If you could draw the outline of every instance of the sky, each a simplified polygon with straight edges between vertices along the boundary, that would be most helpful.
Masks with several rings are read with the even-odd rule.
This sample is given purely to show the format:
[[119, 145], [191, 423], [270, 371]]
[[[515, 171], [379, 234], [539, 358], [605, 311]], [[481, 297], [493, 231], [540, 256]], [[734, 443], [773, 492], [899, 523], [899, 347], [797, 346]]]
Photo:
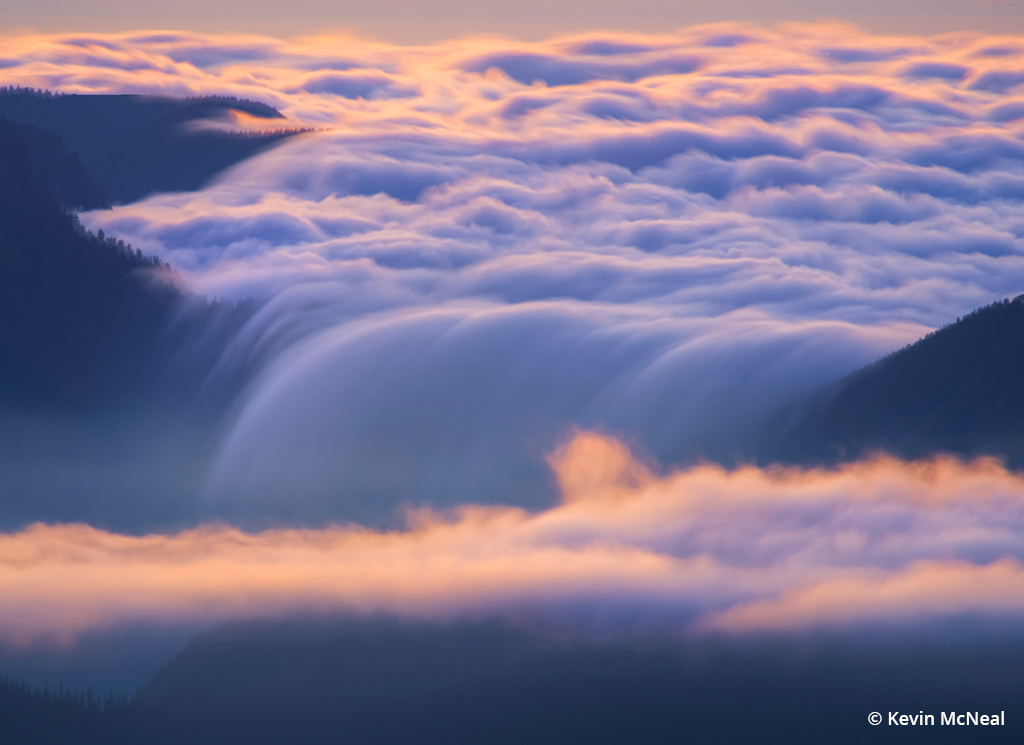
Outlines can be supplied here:
[[261, 0], [241, 4], [235, 0], [184, 0], [174, 5], [110, 0], [39, 0], [30, 4], [19, 0], [3, 0], [0, 9], [9, 30], [48, 32], [105, 32], [144, 29], [187, 29], [206, 32], [244, 32], [286, 37], [344, 31], [385, 41], [409, 44], [482, 34], [498, 34], [537, 41], [554, 35], [598, 30], [653, 33], [707, 23], [742, 21], [767, 25], [792, 21], [843, 20], [877, 33], [933, 34], [969, 30], [992, 33], [1019, 33], [1024, 31], [1024, 16], [1020, 0], [781, 0], [769, 3], [746, 0], [642, 0], [626, 3], [616, 0], [526, 0], [516, 3], [483, 3], [464, 0], [424, 3], [407, 0], [380, 0], [374, 3], [332, 2], [325, 0], [301, 0], [285, 4]]
[[[691, 630], [791, 629], [972, 614], [1019, 617], [1024, 610], [1020, 517], [1024, 482], [995, 463], [869, 461], [834, 471], [722, 468], [702, 460], [746, 453], [788, 404], [984, 304], [1024, 292], [1024, 37], [949, 30], [877, 33], [834, 22], [777, 26], [725, 22], [652, 33], [589, 30], [548, 37], [470, 38], [402, 44], [355, 35], [303, 37], [189, 31], [23, 34], [4, 39], [0, 83], [79, 93], [219, 94], [264, 101], [309, 132], [244, 162], [197, 192], [160, 195], [80, 216], [82, 221], [172, 264], [185, 286], [211, 297], [258, 300], [261, 308], [225, 349], [216, 375], [245, 367], [254, 377], [227, 419], [197, 499], [209, 519], [185, 531], [124, 535], [87, 525], [41, 524], [0, 536], [1, 636], [13, 644], [74, 640], [76, 634], [125, 622], [210, 621], [307, 608], [383, 610], [429, 617], [527, 608], [561, 615], [579, 601]], [[259, 124], [238, 114], [203, 126], [245, 129]]]

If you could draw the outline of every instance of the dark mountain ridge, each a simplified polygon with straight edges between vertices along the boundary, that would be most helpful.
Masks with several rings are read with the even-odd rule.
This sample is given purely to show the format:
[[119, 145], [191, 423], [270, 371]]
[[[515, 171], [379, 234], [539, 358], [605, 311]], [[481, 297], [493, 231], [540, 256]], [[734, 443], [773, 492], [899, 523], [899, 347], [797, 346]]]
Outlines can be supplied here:
[[[307, 130], [287, 126], [287, 121], [276, 109], [263, 103], [222, 96], [175, 98], [159, 96], [56, 94], [29, 88], [0, 88], [0, 117], [57, 133], [81, 159], [83, 165], [111, 202], [124, 203], [134, 201], [154, 192], [194, 190], [200, 188], [219, 172], [286, 138]], [[280, 121], [282, 126], [268, 131], [235, 132], [191, 126], [198, 122], [220, 118], [232, 110], [270, 121]]]
[[206, 300], [181, 289], [170, 267], [112, 237], [87, 232], [69, 208], [105, 207], [103, 193], [58, 135], [0, 118], [0, 406], [33, 410], [101, 406], [165, 397], [173, 393], [185, 396], [198, 393], [224, 342], [254, 309], [250, 305]]
[[67, 404], [131, 389], [157, 329], [168, 320], [181, 294], [170, 284], [157, 279], [167, 267], [118, 241], [87, 233], [65, 204], [94, 205], [103, 198], [80, 165], [55, 135], [0, 119], [0, 357], [0, 401], [10, 405]]
[[1024, 468], [1024, 295], [987, 305], [854, 373], [819, 395], [816, 401], [805, 405], [805, 412], [762, 453], [762, 461], [780, 460], [803, 463], [836, 463], [882, 452], [909, 460], [945, 453], [966, 457], [991, 455], [1003, 458], [1010, 468]]

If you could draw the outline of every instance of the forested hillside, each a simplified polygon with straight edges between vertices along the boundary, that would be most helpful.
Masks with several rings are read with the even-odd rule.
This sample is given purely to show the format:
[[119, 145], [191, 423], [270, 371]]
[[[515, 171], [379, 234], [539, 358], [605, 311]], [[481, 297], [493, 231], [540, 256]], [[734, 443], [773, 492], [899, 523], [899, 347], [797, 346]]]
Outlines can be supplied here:
[[88, 233], [62, 203], [96, 207], [103, 202], [101, 193], [58, 137], [4, 120], [0, 124], [0, 300], [0, 401], [12, 405], [60, 405], [96, 401], [138, 388], [157, 335], [180, 300], [180, 292], [159, 277], [166, 268], [117, 241]]
[[63, 206], [72, 209], [95, 209], [109, 206], [103, 191], [92, 179], [84, 167], [78, 155], [69, 151], [60, 137], [52, 132], [18, 124], [10, 120], [0, 118], [0, 146], [3, 152], [4, 175], [8, 181], [13, 181], [7, 188], [13, 188], [13, 184], [27, 181], [36, 191], [52, 195]]
[[90, 692], [83, 693], [60, 690], [40, 690], [0, 677], [0, 741], [20, 745], [100, 745], [123, 740], [128, 734], [126, 715], [129, 710], [127, 702], [113, 698], [99, 699]]
[[558, 636], [519, 630], [495, 621], [437, 624], [378, 618], [237, 623], [216, 628], [195, 639], [126, 706], [0, 685], [0, 731], [29, 733], [21, 742], [174, 745], [325, 745], [338, 743], [443, 745], [616, 744], [633, 741], [723, 745], [747, 743], [963, 743], [959, 727], [869, 728], [865, 713], [898, 705], [901, 710], [1006, 712], [1006, 726], [993, 733], [980, 732], [978, 742], [1016, 742], [1021, 732], [1015, 683], [1024, 655], [1020, 642], [942, 644], [927, 633], [858, 642], [818, 634], [799, 641], [765, 642], [707, 638], [691, 643], [678, 639], [639, 638], [634, 642], [569, 641]]
[[227, 342], [253, 312], [252, 305], [205, 299], [180, 288], [170, 268], [116, 239], [88, 232], [64, 205], [99, 206], [103, 195], [57, 135], [0, 119], [0, 471], [4, 475], [0, 499], [0, 527], [10, 530], [38, 520], [92, 520], [125, 527], [166, 526], [191, 519], [192, 502], [182, 497], [197, 490], [220, 417], [245, 381], [225, 375], [209, 380]]
[[[297, 132], [275, 109], [265, 104], [228, 97], [200, 97], [187, 99], [134, 95], [76, 95], [54, 94], [21, 88], [0, 89], [0, 116], [57, 133], [80, 158], [89, 174], [102, 188], [107, 198], [114, 203], [132, 202], [152, 192], [192, 190], [199, 188], [220, 171]], [[233, 132], [193, 126], [197, 122], [221, 117], [233, 109], [264, 120], [280, 120], [281, 128], [269, 131]]]
[[768, 460], [779, 457], [798, 462], [851, 460], [872, 452], [884, 452], [904, 458], [918, 458], [941, 452], [969, 456], [989, 454], [1004, 458], [1012, 468], [1024, 467], [1024, 296], [991, 304], [856, 372], [824, 394], [775, 445], [768, 447]]

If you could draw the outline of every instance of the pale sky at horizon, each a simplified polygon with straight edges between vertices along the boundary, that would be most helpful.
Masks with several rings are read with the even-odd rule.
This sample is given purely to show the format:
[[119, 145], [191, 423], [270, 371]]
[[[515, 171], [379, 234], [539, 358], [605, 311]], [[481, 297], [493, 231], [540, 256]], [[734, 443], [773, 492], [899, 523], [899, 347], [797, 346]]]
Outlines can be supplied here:
[[632, 0], [522, 0], [516, 3], [478, 3], [467, 0], [452, 0], [428, 5], [407, 0], [378, 0], [374, 3], [330, 2], [323, 0], [296, 0], [284, 5], [265, 0], [240, 3], [235, 0], [185, 0], [172, 4], [151, 5], [118, 0], [35, 0], [0, 0], [0, 8], [7, 34], [31, 31], [45, 33], [116, 31], [147, 29], [176, 29], [211, 32], [253, 32], [281, 38], [341, 31], [398, 43], [417, 43], [477, 34], [498, 34], [534, 39], [565, 33], [601, 29], [618, 31], [663, 32], [684, 26], [729, 21], [744, 21], [768, 25], [829, 19], [850, 22], [872, 33], [927, 35], [966, 30], [1012, 34], [1024, 31], [1024, 0], [798, 0], [763, 3], [746, 0]]

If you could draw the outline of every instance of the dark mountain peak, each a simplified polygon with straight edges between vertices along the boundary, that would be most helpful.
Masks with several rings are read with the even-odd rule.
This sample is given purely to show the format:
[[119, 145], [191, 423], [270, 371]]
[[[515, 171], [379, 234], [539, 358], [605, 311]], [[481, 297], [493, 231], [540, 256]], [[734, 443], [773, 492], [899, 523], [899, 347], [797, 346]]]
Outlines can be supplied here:
[[821, 398], [784, 438], [779, 454], [784, 460], [832, 462], [860, 457], [872, 452], [885, 452], [905, 458], [918, 458], [941, 452], [967, 456], [989, 454], [1003, 457], [1012, 467], [1024, 467], [1024, 294], [1014, 298], [1000, 300], [970, 313], [847, 377]]

